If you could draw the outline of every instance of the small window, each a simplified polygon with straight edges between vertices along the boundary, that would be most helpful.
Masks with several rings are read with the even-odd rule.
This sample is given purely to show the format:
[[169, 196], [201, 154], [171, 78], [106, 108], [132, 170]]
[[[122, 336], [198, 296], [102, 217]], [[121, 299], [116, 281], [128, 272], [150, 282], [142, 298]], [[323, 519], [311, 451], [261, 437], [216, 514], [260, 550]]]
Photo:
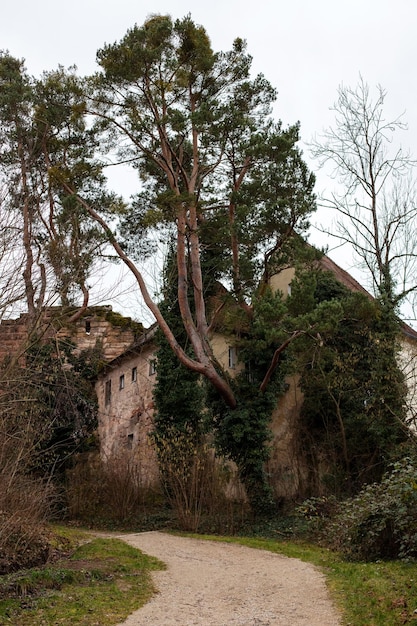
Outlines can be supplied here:
[[127, 447], [130, 449], [132, 449], [133, 445], [134, 434], [133, 433], [129, 433], [127, 439]]
[[229, 361], [229, 367], [230, 369], [234, 369], [236, 368], [237, 360], [237, 351], [236, 347], [232, 346], [233, 347], [229, 347], [228, 357]]
[[251, 363], [252, 362], [248, 362], [246, 365], [246, 374], [248, 382], [252, 384], [255, 382], [255, 378]]
[[107, 380], [105, 384], [105, 404], [106, 406], [110, 404], [111, 400], [111, 380]]
[[156, 361], [157, 360], [153, 359], [149, 361], [149, 375], [155, 375], [156, 373]]
[[90, 320], [86, 320], [85, 323], [85, 331], [87, 335], [89, 335], [91, 331], [91, 322]]
[[137, 380], [137, 367], [133, 367], [131, 371], [131, 380], [132, 382], [136, 382]]
[[119, 378], [119, 390], [120, 390], [124, 389], [125, 385], [125, 377], [123, 373]]

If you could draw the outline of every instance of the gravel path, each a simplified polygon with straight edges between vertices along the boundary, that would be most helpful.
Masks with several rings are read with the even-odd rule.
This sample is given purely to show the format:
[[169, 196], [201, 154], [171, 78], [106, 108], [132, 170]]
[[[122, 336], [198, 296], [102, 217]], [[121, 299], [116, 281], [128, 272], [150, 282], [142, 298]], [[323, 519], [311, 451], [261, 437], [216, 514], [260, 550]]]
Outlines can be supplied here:
[[257, 550], [238, 545], [173, 536], [158, 532], [147, 532], [120, 536], [126, 542], [148, 554], [155, 556], [167, 564], [167, 570], [154, 572], [154, 581], [159, 591], [148, 604], [129, 616], [122, 626], [340, 626], [340, 617], [331, 602], [323, 575], [313, 565], [262, 550]]

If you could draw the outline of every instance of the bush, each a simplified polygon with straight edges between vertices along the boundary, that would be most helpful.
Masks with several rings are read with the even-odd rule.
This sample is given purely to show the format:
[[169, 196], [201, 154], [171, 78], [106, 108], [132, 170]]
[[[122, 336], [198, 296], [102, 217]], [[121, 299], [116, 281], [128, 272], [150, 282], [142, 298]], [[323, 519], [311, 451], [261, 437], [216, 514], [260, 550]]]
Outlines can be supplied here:
[[0, 412], [0, 574], [43, 563], [48, 558], [49, 546], [45, 530], [45, 524], [50, 514], [52, 505], [56, 503], [56, 493], [50, 481], [31, 475], [31, 467], [38, 454], [38, 437], [40, 429], [34, 420], [26, 415], [17, 415], [7, 412], [7, 396], [3, 394], [4, 406]]
[[380, 483], [368, 485], [355, 497], [344, 502], [341, 511], [331, 524], [329, 536], [333, 547], [352, 560], [375, 560], [381, 558], [412, 558], [417, 556], [417, 466], [408, 457], [394, 465], [391, 471], [386, 473]]
[[47, 561], [49, 554], [49, 542], [45, 527], [46, 521], [54, 495], [51, 485], [45, 484], [41, 481], [26, 477], [19, 476], [15, 474], [11, 476], [1, 472], [0, 477], [0, 575], [20, 569], [42, 564]]
[[236, 480], [235, 472], [222, 460], [216, 457], [212, 446], [203, 440], [198, 440], [191, 431], [181, 432], [173, 428], [163, 436], [154, 436], [158, 451], [160, 476], [167, 500], [176, 516], [178, 525], [181, 530], [196, 532], [203, 528], [208, 532], [225, 532], [232, 533], [241, 522], [246, 512], [247, 506]]
[[157, 490], [147, 485], [146, 475], [142, 470], [140, 459], [132, 458], [127, 455], [112, 456], [104, 462], [97, 453], [88, 453], [76, 456], [74, 467], [66, 472], [66, 495], [69, 518], [93, 524], [108, 522], [126, 522], [139, 521], [145, 514], [147, 505], [153, 506], [160, 498]]

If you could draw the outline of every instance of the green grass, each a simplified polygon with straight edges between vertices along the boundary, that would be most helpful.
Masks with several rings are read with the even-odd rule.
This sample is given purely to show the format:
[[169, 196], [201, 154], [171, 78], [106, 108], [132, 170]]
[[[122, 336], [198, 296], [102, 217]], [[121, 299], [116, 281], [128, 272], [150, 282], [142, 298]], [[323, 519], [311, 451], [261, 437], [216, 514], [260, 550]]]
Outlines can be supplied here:
[[[97, 538], [79, 546], [70, 558], [46, 567], [1, 577], [0, 586], [0, 624], [18, 626], [56, 626], [61, 625], [98, 626], [111, 626], [122, 621], [131, 613], [148, 601], [155, 591], [150, 576], [152, 570], [163, 569], [164, 565], [156, 559], [143, 554], [138, 550], [117, 539]], [[86, 541], [85, 534], [82, 541]]]
[[192, 535], [199, 538], [237, 543], [253, 548], [262, 549], [292, 557], [314, 564], [324, 572], [333, 601], [342, 613], [343, 625], [348, 626], [399, 626], [405, 624], [417, 624], [417, 562], [388, 561], [371, 563], [356, 563], [344, 561], [340, 556], [331, 551], [306, 542], [280, 541], [259, 538], [225, 537]]

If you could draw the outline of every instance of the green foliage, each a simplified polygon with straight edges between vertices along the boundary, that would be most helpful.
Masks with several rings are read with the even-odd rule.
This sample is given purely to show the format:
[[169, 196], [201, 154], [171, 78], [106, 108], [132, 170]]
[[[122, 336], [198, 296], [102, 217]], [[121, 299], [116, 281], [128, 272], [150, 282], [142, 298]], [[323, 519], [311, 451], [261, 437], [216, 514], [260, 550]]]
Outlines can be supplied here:
[[[153, 392], [155, 403], [154, 428], [157, 441], [161, 438], [165, 442], [174, 431], [180, 434], [192, 434], [196, 442], [200, 440], [206, 429], [205, 404], [205, 388], [200, 379], [199, 375], [182, 365], [165, 338], [163, 334], [159, 329], [156, 339], [158, 346], [156, 357], [157, 382]], [[166, 263], [164, 273], [163, 298], [160, 307], [178, 342], [189, 355], [193, 355], [181, 317], [178, 303], [177, 288], [177, 273], [174, 262], [174, 257], [171, 251]]]
[[10, 418], [18, 432], [25, 422], [27, 428], [31, 427], [32, 439], [29, 468], [42, 476], [61, 475], [70, 461], [71, 455], [95, 444], [93, 434], [97, 425], [97, 402], [91, 377], [95, 374], [99, 355], [94, 351], [86, 351], [77, 356], [73, 354], [74, 346], [66, 340], [58, 343], [36, 341], [26, 350], [24, 366], [6, 374], [11, 382], [16, 377], [16, 382], [8, 384], [5, 400]]
[[340, 513], [330, 525], [327, 532], [334, 546], [349, 559], [358, 560], [373, 560], [383, 558], [413, 558], [417, 556], [417, 469], [415, 463], [408, 457], [395, 464], [383, 477], [380, 483], [368, 485], [355, 497], [342, 503]]
[[285, 312], [285, 306], [281, 294], [273, 294], [270, 289], [266, 289], [261, 297], [256, 298], [253, 303], [253, 314], [247, 321], [245, 333], [241, 338], [231, 337], [238, 349], [239, 364], [243, 368], [236, 375], [231, 383], [237, 400], [237, 408], [231, 409], [213, 394], [209, 395], [211, 408], [214, 416], [213, 423], [216, 445], [220, 453], [233, 460], [237, 465], [240, 477], [245, 487], [254, 512], [258, 514], [270, 513], [274, 508], [271, 490], [265, 470], [265, 464], [271, 454], [269, 444], [271, 437], [270, 426], [271, 416], [279, 397], [285, 390], [284, 382], [287, 365], [284, 358], [275, 370], [265, 390], [261, 391], [260, 386], [272, 360], [275, 351], [286, 337], [282, 322]]
[[302, 412], [303, 428], [313, 464], [328, 463], [329, 489], [337, 494], [356, 490], [361, 484], [378, 479], [396, 454], [397, 446], [408, 438], [405, 426], [405, 384], [397, 363], [399, 326], [395, 317], [386, 319], [387, 311], [379, 303], [359, 293], [350, 293], [327, 273], [320, 272], [300, 279], [293, 287], [289, 307], [298, 310], [304, 301], [315, 316], [320, 315], [316, 328], [318, 335], [313, 345], [308, 335], [296, 345], [301, 376], [301, 388], [305, 394]]
[[265, 470], [265, 464], [270, 455], [269, 444], [271, 437], [269, 425], [272, 410], [276, 404], [277, 398], [270, 395], [261, 394], [256, 388], [252, 387], [252, 395], [245, 397], [241, 386], [237, 383], [235, 388], [238, 401], [238, 407], [232, 410], [225, 406], [217, 407], [218, 411], [214, 423], [216, 447], [221, 454], [234, 461], [237, 465], [240, 478], [246, 490], [254, 515], [270, 514], [274, 509], [272, 493]]
[[88, 291], [87, 280], [93, 270], [97, 267], [100, 250], [106, 235], [88, 215], [84, 203], [94, 203], [108, 213], [115, 213], [122, 210], [123, 204], [117, 196], [106, 191], [102, 168], [96, 157], [98, 147], [97, 138], [86, 118], [85, 82], [76, 76], [75, 68], [65, 70], [61, 67], [54, 71], [44, 73], [40, 79], [35, 79], [27, 74], [24, 63], [0, 51], [0, 82], [3, 86], [0, 101], [0, 165], [2, 170], [4, 190], [2, 201], [5, 212], [11, 215], [15, 229], [15, 236], [24, 252], [24, 287], [28, 311], [32, 314], [44, 305], [45, 296], [58, 293], [63, 305], [70, 305], [77, 301], [81, 294], [84, 299]]
[[216, 272], [232, 280], [234, 289], [240, 297], [254, 288], [256, 282], [295, 229], [300, 233], [308, 227], [308, 216], [315, 208], [314, 177], [308, 170], [296, 145], [299, 139], [299, 128], [296, 124], [284, 130], [280, 122], [275, 123], [270, 116], [276, 92], [262, 74], [250, 79], [251, 58], [247, 53], [246, 42], [238, 38], [229, 52], [213, 52], [205, 29], [194, 23], [189, 16], [175, 22], [168, 16], [155, 16], [146, 21], [143, 26], [130, 29], [122, 40], [99, 50], [97, 58], [105, 73], [96, 82], [97, 113], [107, 141], [113, 141], [123, 159], [132, 158], [142, 180], [143, 191], [137, 195], [124, 221], [122, 229], [129, 252], [137, 258], [151, 254], [155, 243], [154, 231], [159, 228], [163, 238], [177, 226], [176, 221], [184, 206], [197, 211], [201, 256], [208, 252], [216, 262]]

